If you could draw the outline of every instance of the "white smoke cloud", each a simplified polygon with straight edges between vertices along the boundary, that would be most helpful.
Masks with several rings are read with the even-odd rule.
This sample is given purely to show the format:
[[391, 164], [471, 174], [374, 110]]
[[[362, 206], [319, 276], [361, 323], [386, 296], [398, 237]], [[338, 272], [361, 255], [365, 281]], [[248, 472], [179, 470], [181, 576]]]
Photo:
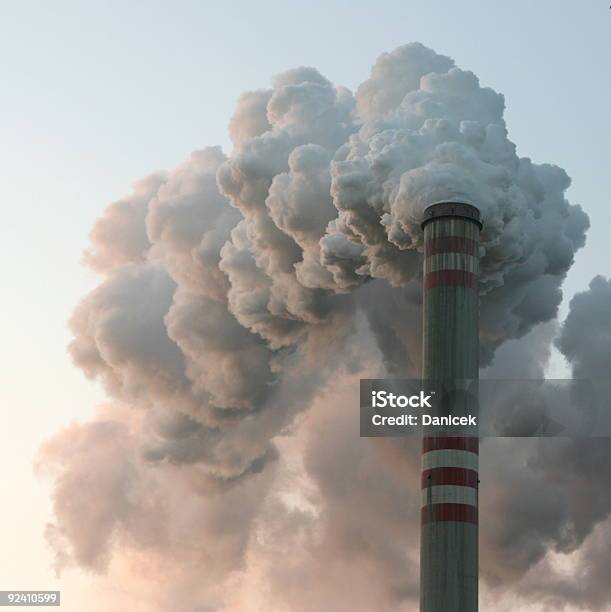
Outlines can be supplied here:
[[[356, 384], [360, 375], [417, 375], [420, 365], [421, 242], [420, 216], [425, 205], [440, 198], [468, 198], [481, 209], [484, 225], [482, 236], [481, 349], [484, 364], [490, 363], [498, 347], [511, 339], [538, 372], [546, 353], [528, 349], [541, 323], [553, 321], [562, 296], [560, 287], [576, 251], [584, 244], [589, 218], [564, 197], [570, 181], [563, 169], [518, 157], [503, 120], [504, 99], [446, 57], [415, 43], [381, 56], [356, 94], [331, 83], [314, 68], [301, 67], [276, 76], [271, 88], [242, 94], [228, 128], [235, 148], [228, 157], [217, 146], [197, 151], [178, 168], [143, 179], [129, 197], [110, 205], [92, 231], [85, 262], [102, 274], [101, 284], [78, 305], [69, 324], [74, 337], [69, 350], [77, 367], [103, 383], [115, 407], [92, 423], [70, 427], [44, 446], [40, 459], [54, 480], [55, 519], [48, 532], [61, 567], [74, 563], [101, 571], [137, 556], [138, 575], [150, 575], [141, 567], [171, 567], [177, 584], [190, 586], [180, 600], [180, 610], [242, 612], [258, 597], [264, 610], [413, 610], [417, 590], [418, 445], [358, 438]], [[578, 512], [549, 467], [556, 462], [540, 451], [528, 474], [491, 460], [489, 471], [507, 469], [507, 480], [528, 493], [545, 482], [561, 508], [545, 523], [540, 506], [533, 509], [532, 540], [523, 550], [513, 544], [520, 517], [499, 513], [500, 524], [483, 531], [488, 583], [517, 582], [552, 549], [580, 547], [611, 504], [605, 497], [576, 532], [572, 547], [562, 538]], [[586, 363], [573, 348], [570, 317], [562, 336], [568, 359]], [[501, 486], [491, 487], [481, 503], [500, 509], [505, 493]], [[167, 610], [173, 589], [167, 587], [150, 610]]]

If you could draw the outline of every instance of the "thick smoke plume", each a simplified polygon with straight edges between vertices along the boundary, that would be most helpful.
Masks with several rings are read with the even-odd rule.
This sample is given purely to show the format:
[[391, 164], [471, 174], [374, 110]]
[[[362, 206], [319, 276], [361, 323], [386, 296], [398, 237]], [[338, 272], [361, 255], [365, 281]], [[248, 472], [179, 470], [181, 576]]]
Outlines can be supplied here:
[[[577, 250], [583, 246], [589, 217], [564, 197], [570, 181], [563, 169], [518, 156], [503, 119], [504, 99], [450, 59], [415, 42], [382, 55], [355, 93], [331, 83], [314, 68], [300, 67], [274, 77], [271, 88], [242, 94], [228, 128], [235, 148], [228, 156], [218, 146], [196, 151], [175, 170], [154, 173], [135, 184], [132, 194], [110, 205], [94, 226], [84, 261], [101, 275], [100, 285], [79, 303], [70, 321], [72, 359], [86, 375], [103, 383], [111, 402], [92, 423], [68, 427], [42, 449], [39, 465], [54, 478], [55, 520], [47, 529], [60, 569], [73, 563], [137, 584], [156, 585], [146, 609], [197, 612], [413, 610], [417, 596], [418, 489], [419, 449], [415, 442], [358, 438], [358, 377], [418, 374], [420, 359], [422, 209], [434, 200], [459, 198], [473, 201], [482, 211], [481, 352], [485, 366], [497, 359], [532, 364], [532, 377], [540, 376], [553, 334], [562, 283]], [[532, 579], [553, 552], [572, 554], [590, 545], [604, 564], [610, 550], [588, 538], [609, 515], [611, 500], [598, 477], [583, 485], [583, 475], [594, 462], [609, 458], [608, 446], [583, 450], [574, 444], [539, 445], [530, 441], [520, 464], [510, 443], [483, 457], [484, 477], [482, 513], [495, 518], [482, 526], [485, 576], [490, 589], [504, 588], [528, 601], [546, 601], [564, 588], [567, 600], [594, 607], [609, 603], [601, 589], [574, 589], [558, 574], [547, 572], [543, 581]], [[591, 369], [595, 359], [577, 327], [610, 310], [608, 282], [598, 278], [587, 294], [576, 297], [557, 344], [580, 374]], [[593, 585], [602, 579], [598, 565], [586, 573]], [[594, 349], [609, 356], [611, 348], [601, 340]], [[531, 495], [546, 486], [549, 496]]]

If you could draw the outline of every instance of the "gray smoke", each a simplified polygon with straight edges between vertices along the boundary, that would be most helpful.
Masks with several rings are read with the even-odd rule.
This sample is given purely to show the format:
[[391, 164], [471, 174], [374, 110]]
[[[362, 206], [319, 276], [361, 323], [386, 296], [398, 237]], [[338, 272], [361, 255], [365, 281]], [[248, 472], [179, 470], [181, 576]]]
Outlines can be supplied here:
[[[611, 494], [608, 484], [611, 474], [611, 445], [608, 438], [489, 440], [484, 445], [482, 456], [482, 553], [486, 561], [483, 566], [488, 583], [515, 590], [527, 601], [539, 601], [549, 610], [565, 609], [569, 606], [589, 610], [607, 610], [611, 604], [611, 593], [608, 587], [608, 568], [611, 563]], [[599, 276], [593, 279], [588, 290], [573, 297], [567, 317], [555, 342], [571, 365], [576, 389], [580, 387], [581, 379], [591, 379], [600, 393], [607, 393], [604, 402], [608, 404], [611, 363], [611, 281]], [[554, 557], [568, 557], [570, 572], [554, 563]], [[525, 357], [532, 353], [534, 340], [542, 348], [533, 335], [522, 351]]]
[[[61, 568], [72, 563], [104, 572], [115, 560], [140, 555], [159, 568], [172, 565], [176, 585], [190, 585], [180, 599], [180, 610], [237, 612], [256, 608], [300, 610], [412, 610], [417, 590], [418, 447], [414, 442], [360, 440], [356, 429], [358, 376], [417, 375], [420, 366], [421, 232], [418, 222], [424, 205], [439, 199], [467, 198], [482, 210], [482, 356], [488, 364], [512, 341], [517, 356], [527, 351], [536, 378], [548, 351], [526, 350], [544, 323], [555, 320], [564, 278], [585, 238], [588, 216], [564, 197], [570, 180], [563, 169], [518, 157], [503, 120], [504, 98], [448, 59], [415, 42], [380, 57], [355, 94], [331, 83], [314, 68], [300, 67], [275, 76], [271, 89], [243, 93], [228, 128], [235, 148], [228, 157], [217, 146], [198, 151], [177, 168], [137, 182], [131, 195], [111, 205], [94, 226], [85, 261], [102, 276], [100, 284], [77, 307], [69, 323], [74, 337], [69, 350], [77, 367], [104, 384], [111, 402], [91, 424], [75, 425], [53, 438], [42, 451], [41, 463], [54, 479], [55, 521], [47, 530]], [[575, 551], [605, 515], [606, 497], [589, 513], [580, 514], [551, 466], [575, 458], [568, 449], [550, 456], [538, 450], [526, 479], [509, 448], [505, 464], [490, 462], [506, 479], [481, 502], [500, 509], [507, 482], [531, 491], [543, 481], [560, 505], [547, 523], [531, 512], [497, 515], [500, 524], [485, 530], [489, 584], [517, 584], [549, 550]], [[561, 334], [560, 347], [574, 364], [590, 363], [574, 336], [570, 316]], [[532, 543], [521, 549], [513, 535], [531, 520]], [[166, 610], [176, 592], [169, 587], [150, 610]], [[575, 523], [571, 538], [565, 533], [569, 519]], [[525, 597], [543, 597], [523, 586]]]

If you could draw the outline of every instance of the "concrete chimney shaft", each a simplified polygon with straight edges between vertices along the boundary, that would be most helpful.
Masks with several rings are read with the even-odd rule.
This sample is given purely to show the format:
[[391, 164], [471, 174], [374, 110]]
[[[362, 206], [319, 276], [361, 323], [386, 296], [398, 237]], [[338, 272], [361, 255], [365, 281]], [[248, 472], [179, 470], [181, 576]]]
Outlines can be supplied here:
[[[476, 436], [461, 436], [459, 432], [448, 431], [442, 434], [423, 437], [421, 488], [422, 495], [421, 516], [421, 551], [420, 612], [476, 612], [478, 608], [478, 457], [479, 441]], [[478, 291], [480, 216], [478, 209], [468, 203], [440, 202], [427, 207], [423, 216], [422, 226], [424, 233], [423, 324], [423, 379], [435, 382], [478, 381]]]

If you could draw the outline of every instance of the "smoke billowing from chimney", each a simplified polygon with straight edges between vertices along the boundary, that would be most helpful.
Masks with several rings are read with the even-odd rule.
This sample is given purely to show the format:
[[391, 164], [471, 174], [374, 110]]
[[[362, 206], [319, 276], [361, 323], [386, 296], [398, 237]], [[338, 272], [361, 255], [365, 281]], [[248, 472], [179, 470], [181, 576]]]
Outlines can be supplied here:
[[[150, 610], [219, 611], [270, 610], [413, 610], [417, 596], [417, 556], [419, 447], [358, 438], [357, 381], [361, 375], [418, 374], [420, 366], [421, 212], [429, 202], [459, 198], [477, 202], [485, 225], [481, 240], [481, 354], [485, 366], [510, 340], [515, 351], [534, 355], [528, 346], [542, 323], [555, 320], [564, 278], [585, 238], [589, 217], [564, 197], [570, 181], [563, 169], [518, 157], [503, 120], [504, 98], [450, 60], [415, 42], [381, 56], [355, 93], [332, 84], [314, 68], [299, 67], [274, 77], [271, 88], [242, 94], [228, 129], [235, 147], [228, 156], [216, 146], [197, 151], [177, 169], [153, 174], [136, 183], [131, 194], [109, 206], [93, 228], [85, 262], [102, 275], [100, 285], [81, 301], [70, 320], [72, 360], [86, 375], [103, 383], [110, 402], [93, 422], [72, 426], [44, 445], [39, 464], [54, 477], [55, 520], [47, 530], [60, 567], [76, 564], [155, 587]], [[506, 471], [512, 494], [546, 484], [557, 497], [526, 500], [536, 507], [522, 519], [501, 510], [488, 531], [482, 519], [484, 564], [489, 585], [518, 585], [525, 598], [540, 599], [549, 595], [525, 583], [551, 550], [577, 550], [611, 509], [611, 499], [601, 498], [567, 543], [566, 526], [578, 518], [569, 493], [561, 492], [553, 474], [561, 458], [530, 443], [538, 461], [527, 467], [490, 460], [488, 470]], [[558, 345], [577, 366], [590, 364], [568, 318]], [[510, 535], [529, 521], [530, 549], [519, 549]], [[505, 482], [479, 503], [501, 509]], [[550, 498], [562, 501], [550, 521], [538, 520]], [[573, 601], [586, 602], [586, 595], [572, 592]]]

